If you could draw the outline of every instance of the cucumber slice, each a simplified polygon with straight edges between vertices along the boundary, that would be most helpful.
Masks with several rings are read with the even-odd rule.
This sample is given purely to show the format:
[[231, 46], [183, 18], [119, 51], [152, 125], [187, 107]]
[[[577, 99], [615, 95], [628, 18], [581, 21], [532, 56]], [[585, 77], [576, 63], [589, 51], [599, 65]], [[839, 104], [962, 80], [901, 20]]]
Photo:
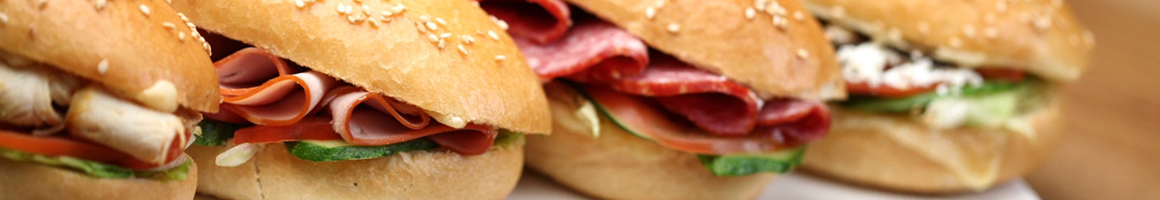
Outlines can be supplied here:
[[799, 165], [807, 147], [803, 146], [795, 149], [763, 154], [716, 155], [697, 155], [702, 164], [710, 170], [710, 172], [717, 176], [740, 176], [763, 172], [780, 173], [785, 173], [791, 171]]
[[[904, 98], [882, 98], [870, 96], [853, 96], [847, 101], [841, 103], [841, 106], [847, 109], [858, 110], [870, 112], [908, 112], [917, 109], [921, 109], [933, 101], [940, 98], [953, 97], [940, 95], [935, 92], [926, 93]], [[982, 96], [996, 94], [1023, 88], [1035, 84], [1037, 80], [1029, 78], [1021, 82], [1016, 83], [989, 81], [978, 87], [964, 87], [960, 92], [958, 96], [970, 97], [975, 96]]]
[[295, 142], [287, 142], [286, 145], [289, 152], [293, 155], [301, 159], [316, 162], [322, 162], [369, 159], [391, 156], [400, 152], [422, 150], [428, 150], [440, 147], [435, 142], [425, 139], [418, 139], [389, 145], [379, 146], [364, 146], [342, 145], [336, 145], [332, 142], [305, 141]]

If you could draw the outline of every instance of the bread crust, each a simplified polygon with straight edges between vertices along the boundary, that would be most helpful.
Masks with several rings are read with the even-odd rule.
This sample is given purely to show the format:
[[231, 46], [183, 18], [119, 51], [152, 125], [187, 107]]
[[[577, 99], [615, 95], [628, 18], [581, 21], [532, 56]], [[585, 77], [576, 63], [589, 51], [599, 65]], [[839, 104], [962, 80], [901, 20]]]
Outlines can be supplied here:
[[[745, 176], [725, 177], [715, 176], [699, 162], [695, 155], [666, 148], [655, 143], [634, 136], [624, 131], [605, 118], [601, 118], [601, 131], [599, 137], [594, 138], [584, 124], [569, 114], [555, 115], [553, 133], [549, 136], [527, 136], [527, 160], [528, 166], [561, 184], [580, 192], [602, 199], [754, 199], [768, 183], [774, 179], [775, 174], [763, 173]], [[559, 103], [554, 98], [552, 103]]]
[[[825, 100], [842, 98], [846, 96], [844, 87], [831, 45], [821, 32], [820, 26], [798, 1], [772, 0], [768, 2], [778, 2], [786, 11], [781, 17], [787, 24], [784, 29], [774, 25], [772, 15], [757, 10], [753, 19], [746, 19], [745, 9], [754, 6], [752, 0], [686, 1], [662, 1], [666, 4], [658, 7], [654, 1], [590, 0], [566, 0], [603, 19], [613, 23], [639, 37], [652, 47], [700, 68], [720, 74], [748, 86], [765, 99], [776, 97], [791, 97], [814, 100]], [[646, 13], [650, 7], [656, 10], [655, 18], [649, 19]], [[676, 25], [679, 30], [673, 32], [669, 30], [670, 24]], [[800, 19], [793, 13], [799, 13]]]
[[[151, 105], [157, 99], [143, 92], [158, 82], [167, 81], [174, 85], [176, 92], [176, 105], [204, 112], [217, 112], [220, 99], [218, 92], [218, 80], [202, 41], [188, 35], [192, 32], [164, 0], [146, 0], [142, 1], [108, 1], [99, 10], [93, 1], [46, 1], [42, 4], [34, 4], [42, 1], [0, 1], [0, 12], [6, 15], [5, 21], [0, 24], [0, 52], [47, 64], [105, 86], [118, 96]], [[104, 60], [108, 67], [103, 72], [98, 67]], [[141, 7], [147, 7], [149, 14], [144, 14]], [[179, 34], [187, 35], [184, 40], [179, 38]], [[170, 23], [173, 27], [168, 29], [166, 23]], [[174, 104], [172, 101], [159, 104]]]
[[[266, 1], [202, 0], [175, 0], [172, 5], [178, 10], [186, 13], [193, 21], [206, 30], [268, 50], [274, 54], [370, 91], [388, 96], [440, 114], [456, 116], [470, 122], [486, 124], [524, 133], [548, 133], [551, 126], [548, 121], [547, 103], [536, 76], [505, 32], [489, 19], [487, 14], [472, 1], [445, 0], [441, 1], [416, 0], [380, 1], [327, 0], [309, 3], [300, 8], [291, 0]], [[391, 16], [389, 22], [379, 21], [377, 26], [365, 21], [351, 23], [352, 16], [365, 16], [361, 6], [369, 7], [372, 18], [381, 18], [381, 12], [393, 7], [397, 4], [406, 5], [406, 10]], [[442, 49], [428, 37], [438, 37], [444, 33], [449, 34]], [[420, 31], [420, 18], [426, 18], [435, 31]], [[350, 15], [339, 14], [337, 5], [354, 6]], [[472, 36], [475, 42], [470, 44], [463, 43], [463, 36]], [[499, 35], [498, 39], [492, 39], [486, 35], [489, 31]], [[496, 56], [506, 57], [501, 62]], [[465, 52], [458, 51], [461, 44]]]
[[193, 199], [198, 181], [198, 168], [196, 163], [190, 163], [189, 173], [187, 179], [183, 181], [160, 181], [148, 179], [124, 179], [96, 178], [79, 173], [55, 167], [34, 163], [14, 161], [0, 158], [0, 199], [46, 200], [67, 199], [137, 199], [146, 200], [169, 199]]
[[[1053, 147], [1057, 145], [1061, 133], [1056, 123], [1061, 121], [1061, 102], [1055, 100], [1039, 110], [1025, 116], [1035, 131], [1033, 138], [1006, 129], [986, 130], [963, 128], [944, 131], [931, 130], [922, 124], [909, 118], [835, 109], [831, 133], [825, 139], [812, 143], [804, 158], [803, 170], [816, 174], [856, 184], [902, 192], [925, 194], [946, 194], [979, 191], [1026, 174], [1040, 164]], [[954, 166], [983, 166], [967, 169], [984, 169], [976, 172], [982, 178], [972, 179], [962, 171], [956, 171]]]
[[1067, 5], [1059, 1], [1040, 0], [1024, 1], [992, 0], [963, 0], [941, 1], [910, 0], [868, 1], [858, 0], [805, 0], [808, 7], [819, 17], [871, 36], [874, 40], [909, 49], [924, 50], [937, 59], [948, 61], [970, 68], [1011, 68], [1029, 71], [1054, 81], [1074, 81], [1087, 66], [1094, 43], [1091, 33], [1078, 22]]
[[252, 160], [238, 167], [217, 167], [212, 158], [229, 147], [212, 147], [194, 146], [189, 149], [194, 158], [208, 164], [198, 189], [201, 193], [229, 199], [395, 199], [503, 199], [513, 190], [522, 171], [523, 159], [523, 145], [498, 147], [482, 155], [465, 157], [449, 151], [421, 151], [405, 152], [389, 157], [364, 160], [316, 163], [299, 159], [290, 154], [282, 144], [267, 144]]

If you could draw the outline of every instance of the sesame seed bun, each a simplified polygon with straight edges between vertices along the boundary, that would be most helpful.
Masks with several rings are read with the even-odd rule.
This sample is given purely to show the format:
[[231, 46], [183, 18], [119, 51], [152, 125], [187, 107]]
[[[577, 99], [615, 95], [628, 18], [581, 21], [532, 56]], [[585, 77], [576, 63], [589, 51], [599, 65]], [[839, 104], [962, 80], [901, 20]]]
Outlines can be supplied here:
[[[705, 70], [720, 74], [748, 86], [764, 98], [779, 97], [791, 97], [813, 100], [826, 100], [846, 97], [844, 87], [831, 45], [825, 38], [818, 23], [799, 2], [787, 0], [770, 0], [780, 4], [786, 11], [780, 18], [786, 22], [783, 28], [775, 25], [773, 15], [758, 10], [752, 19], [747, 19], [745, 10], [754, 6], [752, 0], [694, 1], [668, 1], [662, 6], [657, 6], [655, 1], [591, 0], [566, 0], [571, 3], [603, 19], [613, 23], [645, 41], [649, 46]], [[655, 15], [651, 20], [647, 13], [650, 8], [655, 9]]]
[[[88, 80], [101, 84], [120, 97], [133, 100], [155, 109], [172, 112], [178, 106], [205, 112], [217, 112], [220, 99], [217, 91], [218, 81], [203, 42], [190, 35], [193, 30], [162, 0], [146, 0], [142, 1], [0, 1], [0, 49], [7, 56], [15, 56], [50, 65]], [[169, 82], [177, 96], [158, 96], [147, 90], [162, 82]], [[107, 2], [99, 9], [95, 2]], [[183, 40], [179, 34], [187, 35]]]
[[100, 178], [91, 177], [80, 173], [37, 163], [21, 162], [0, 158], [0, 190], [0, 199], [25, 199], [30, 200], [53, 199], [118, 199], [133, 200], [138, 199], [145, 200], [168, 199], [192, 199], [195, 194], [196, 183], [198, 182], [198, 171], [196, 163], [190, 163], [189, 173], [186, 179], [182, 181], [160, 181], [149, 179], [122, 179]]
[[1057, 123], [1061, 121], [1061, 102], [1054, 100], [1038, 110], [1030, 112], [1019, 118], [1028, 122], [1034, 131], [1030, 136], [1005, 129], [982, 130], [973, 128], [961, 128], [942, 131], [931, 129], [919, 122], [908, 117], [834, 109], [831, 133], [826, 138], [811, 144], [804, 157], [803, 169], [808, 172], [856, 184], [896, 191], [925, 194], [943, 194], [980, 191], [1027, 174], [1042, 162], [1053, 147], [1057, 145], [1061, 132]]
[[934, 58], [951, 62], [969, 68], [1009, 68], [1025, 70], [1054, 81], [1073, 81], [1077, 79], [1089, 60], [1094, 43], [1091, 33], [1082, 26], [1073, 15], [1070, 8], [1059, 0], [1012, 1], [1006, 0], [961, 0], [943, 1], [909, 0], [872, 1], [852, 0], [805, 0], [811, 11], [819, 17], [868, 35], [873, 39], [907, 49], [912, 48], [929, 52]]
[[[193, 21], [206, 30], [268, 50], [278, 56], [360, 87], [368, 91], [385, 95], [437, 113], [459, 117], [470, 122], [485, 124], [525, 133], [548, 133], [550, 127], [547, 103], [536, 76], [525, 62], [512, 40], [473, 1], [431, 1], [419, 0], [377, 1], [329, 0], [304, 3], [300, 7], [293, 1], [173, 0], [173, 5], [177, 10], [185, 12]], [[397, 4], [405, 5], [406, 10], [388, 17], [390, 21], [375, 20], [367, 21], [362, 6], [369, 8], [372, 19], [381, 19], [382, 13]], [[438, 38], [444, 33], [449, 33], [442, 48], [428, 37]], [[339, 5], [351, 9], [350, 14], [340, 13]], [[470, 44], [464, 42], [463, 36], [473, 36], [474, 42]], [[486, 33], [490, 31], [500, 35], [498, 39], [489, 38]], [[436, 30], [421, 31], [420, 27], [435, 26]], [[421, 18], [426, 18], [428, 23], [419, 23]]]
[[523, 145], [518, 143], [510, 146], [498, 147], [484, 154], [476, 156], [464, 156], [448, 151], [413, 151], [382, 158], [364, 160], [315, 163], [299, 159], [288, 153], [284, 144], [267, 144], [247, 163], [234, 167], [220, 167], [213, 164], [216, 156], [230, 147], [225, 146], [217, 147], [193, 146], [188, 151], [193, 158], [207, 164], [202, 168], [205, 172], [199, 180], [198, 192], [222, 198], [243, 200], [258, 199], [373, 199], [392, 198], [415, 199], [504, 199], [514, 188], [522, 171]]

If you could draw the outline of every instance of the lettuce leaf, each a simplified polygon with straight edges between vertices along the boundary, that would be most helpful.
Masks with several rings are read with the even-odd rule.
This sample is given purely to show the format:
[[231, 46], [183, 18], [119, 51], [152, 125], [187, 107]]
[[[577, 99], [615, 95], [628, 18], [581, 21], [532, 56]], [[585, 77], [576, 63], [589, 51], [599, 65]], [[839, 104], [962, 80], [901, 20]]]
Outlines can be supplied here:
[[718, 155], [697, 155], [702, 164], [710, 170], [710, 172], [717, 176], [740, 176], [766, 172], [773, 173], [786, 173], [792, 170], [801, 164], [801, 160], [804, 154], [806, 147], [804, 145], [798, 148], [769, 153], [758, 154]]
[[186, 162], [181, 165], [168, 170], [160, 171], [134, 171], [128, 168], [65, 156], [50, 156], [28, 153], [4, 148], [0, 148], [0, 157], [15, 161], [37, 163], [62, 168], [98, 178], [124, 179], [133, 178], [145, 178], [166, 181], [183, 181], [188, 177], [190, 162]]
[[245, 125], [241, 125], [210, 120], [202, 120], [198, 125], [202, 131], [200, 135], [195, 135], [195, 140], [193, 144], [203, 146], [220, 146], [233, 137], [235, 132], [239, 129], [246, 127]]
[[870, 96], [853, 96], [847, 101], [840, 103], [843, 108], [871, 112], [884, 112], [903, 113], [924, 108], [931, 102], [943, 98], [968, 97], [974, 97], [992, 95], [1028, 87], [1035, 84], [1040, 81], [1031, 78], [1026, 78], [1025, 80], [1017, 83], [994, 81], [988, 81], [977, 87], [964, 87], [958, 96], [940, 95], [936, 92], [929, 92], [905, 98], [886, 98]]

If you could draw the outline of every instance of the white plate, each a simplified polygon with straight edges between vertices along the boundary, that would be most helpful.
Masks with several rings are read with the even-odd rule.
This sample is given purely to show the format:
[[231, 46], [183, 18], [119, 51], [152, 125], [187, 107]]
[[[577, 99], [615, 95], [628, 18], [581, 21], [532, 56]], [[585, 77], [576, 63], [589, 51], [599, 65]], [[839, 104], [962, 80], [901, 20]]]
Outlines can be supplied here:
[[[899, 194], [878, 191], [841, 184], [823, 179], [793, 173], [781, 176], [768, 186], [758, 199], [826, 200], [838, 199], [847, 200], [963, 200], [973, 199], [994, 200], [1036, 200], [1040, 199], [1034, 191], [1021, 179], [1010, 182], [980, 193], [936, 197]], [[568, 190], [536, 173], [525, 172], [515, 190], [507, 199], [512, 200], [582, 200], [590, 198]]]

